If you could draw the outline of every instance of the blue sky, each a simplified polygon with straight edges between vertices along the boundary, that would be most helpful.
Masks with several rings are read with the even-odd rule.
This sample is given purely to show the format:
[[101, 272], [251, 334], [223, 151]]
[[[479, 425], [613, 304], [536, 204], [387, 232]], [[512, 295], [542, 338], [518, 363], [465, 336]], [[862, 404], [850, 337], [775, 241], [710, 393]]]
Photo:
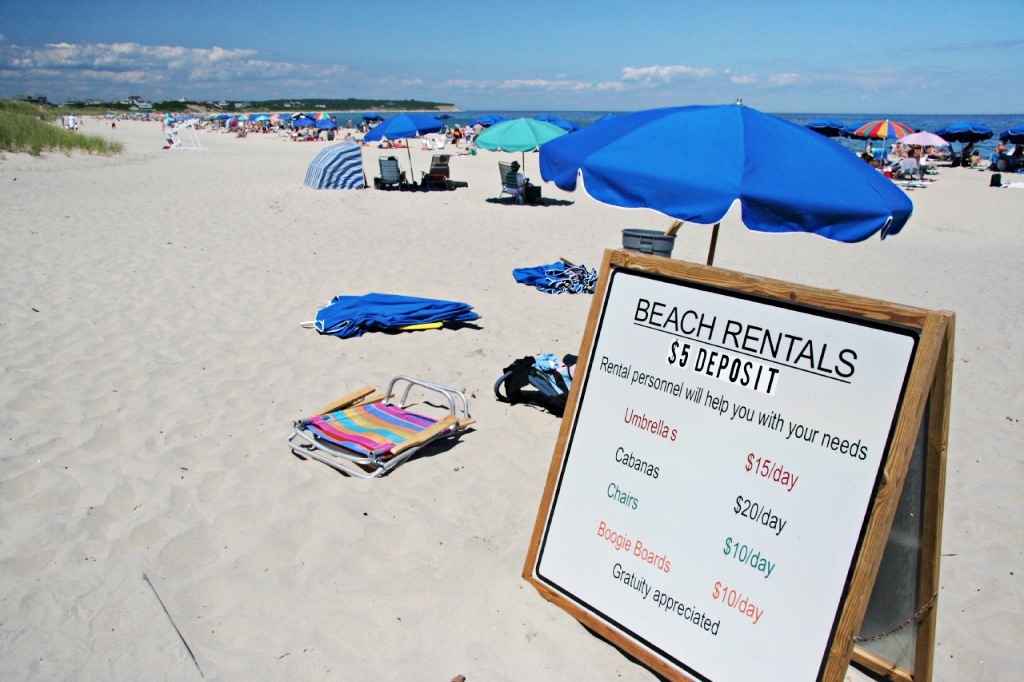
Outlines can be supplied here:
[[39, 92], [56, 103], [72, 97], [172, 99], [263, 99], [315, 97], [431, 100], [454, 103], [462, 109], [632, 110], [665, 106], [730, 103], [741, 97], [746, 105], [771, 113], [1023, 113], [1024, 103], [1024, 1], [872, 0], [797, 2], [706, 0], [604, 2], [516, 0], [512, 2], [388, 2], [223, 0], [147, 2], [5, 0], [0, 6], [0, 97]]

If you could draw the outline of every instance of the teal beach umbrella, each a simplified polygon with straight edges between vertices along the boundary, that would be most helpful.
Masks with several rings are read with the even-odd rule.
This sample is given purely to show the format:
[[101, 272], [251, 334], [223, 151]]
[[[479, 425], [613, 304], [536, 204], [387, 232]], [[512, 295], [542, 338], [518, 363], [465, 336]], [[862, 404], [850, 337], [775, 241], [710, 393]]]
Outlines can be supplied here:
[[476, 146], [493, 151], [514, 152], [523, 152], [523, 165], [525, 168], [525, 152], [539, 150], [540, 146], [551, 140], [566, 134], [565, 130], [553, 124], [535, 119], [519, 118], [499, 122], [492, 125], [477, 136], [475, 140]]

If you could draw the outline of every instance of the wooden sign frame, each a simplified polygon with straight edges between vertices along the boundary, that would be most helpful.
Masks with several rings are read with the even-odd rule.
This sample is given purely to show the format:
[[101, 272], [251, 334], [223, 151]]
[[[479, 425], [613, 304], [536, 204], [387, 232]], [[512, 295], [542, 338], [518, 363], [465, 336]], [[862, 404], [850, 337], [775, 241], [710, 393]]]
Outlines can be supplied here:
[[[828, 634], [815, 633], [826, 642], [815, 678], [827, 682], [841, 682], [852, 664], [873, 679], [930, 682], [935, 635], [935, 604], [937, 592], [955, 316], [952, 312], [925, 310], [623, 250], [605, 252], [573, 382], [522, 575], [546, 598], [561, 607], [580, 622], [661, 675], [671, 680], [724, 679], [694, 668], [678, 655], [670, 655], [634, 632], [630, 624], [609, 617], [572, 593], [573, 585], [557, 584], [542, 574], [541, 564], [546, 549], [555, 554], [556, 542], [548, 536], [567, 461], [594, 364], [594, 354], [614, 274], [621, 271], [671, 285], [675, 284], [780, 307], [803, 314], [842, 320], [914, 337], [887, 440], [857, 537], [848, 540], [855, 547], [842, 586], [832, 586], [841, 596]], [[919, 530], [915, 584], [875, 585], [915, 448], [923, 461], [915, 486], [922, 498], [923, 522]], [[910, 660], [888, 660], [866, 644], [874, 633], [859, 632], [874, 594], [886, 590], [910, 591], [916, 609], [906, 614], [905, 622], [893, 623], [892, 631], [911, 629]], [[712, 621], [699, 613], [693, 622], [707, 631]], [[742, 657], [758, 662], [757, 652], [746, 650]]]

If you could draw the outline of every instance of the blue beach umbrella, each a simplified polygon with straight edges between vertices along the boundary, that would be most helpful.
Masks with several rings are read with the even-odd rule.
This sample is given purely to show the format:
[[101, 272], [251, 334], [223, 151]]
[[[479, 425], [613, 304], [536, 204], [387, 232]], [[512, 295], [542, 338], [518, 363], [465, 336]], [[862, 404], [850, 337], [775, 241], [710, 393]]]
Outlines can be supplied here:
[[989, 139], [993, 136], [993, 131], [989, 127], [982, 124], [970, 121], [961, 121], [939, 129], [933, 132], [948, 141], [953, 142], [968, 143], [977, 142]]
[[568, 121], [566, 121], [557, 117], [548, 115], [541, 115], [534, 118], [537, 120], [550, 123], [568, 132], [573, 132], [579, 129], [576, 125]]
[[857, 122], [849, 124], [843, 128], [841, 134], [843, 137], [852, 138], [858, 137], [854, 131], [860, 128], [869, 122], [867, 119], [863, 121]]
[[[900, 232], [914, 208], [906, 194], [884, 176], [843, 147], [803, 127], [740, 105], [665, 108], [641, 111], [619, 117], [548, 142], [539, 150], [542, 178], [569, 192], [575, 189], [580, 176], [587, 194], [604, 203], [627, 208], [649, 208], [681, 221], [718, 225], [735, 201], [741, 203], [742, 221], [750, 230], [769, 232], [805, 232], [844, 242], [859, 242], [880, 231], [882, 238]], [[806, 178], [809, 165], [831, 184], [828, 193]], [[708, 263], [713, 261], [714, 233]]]
[[487, 127], [507, 119], [497, 114], [488, 114], [474, 120], [472, 124], [474, 126], [478, 123], [483, 126]]
[[961, 157], [962, 159], [967, 146], [993, 137], [994, 133], [988, 126], [972, 121], [960, 121], [934, 131], [933, 133], [948, 141], [961, 143]]
[[842, 134], [847, 124], [834, 119], [825, 118], [812, 121], [806, 125], [807, 128], [827, 137], [836, 137]]
[[395, 140], [417, 137], [423, 134], [439, 132], [445, 124], [434, 116], [429, 114], [412, 114], [400, 114], [384, 120], [366, 133], [363, 137], [364, 141], [378, 141], [382, 139]]
[[[408, 114], [400, 114], [382, 121], [362, 136], [364, 141], [397, 140], [418, 137], [423, 134], [438, 132], [443, 129], [444, 123], [431, 114], [422, 114], [410, 113]], [[410, 173], [412, 170], [412, 162], [411, 151], [406, 143], [410, 166]]]
[[1024, 144], [1024, 124], [1013, 127], [999, 134], [999, 139], [1004, 142], [1010, 142], [1016, 145]]

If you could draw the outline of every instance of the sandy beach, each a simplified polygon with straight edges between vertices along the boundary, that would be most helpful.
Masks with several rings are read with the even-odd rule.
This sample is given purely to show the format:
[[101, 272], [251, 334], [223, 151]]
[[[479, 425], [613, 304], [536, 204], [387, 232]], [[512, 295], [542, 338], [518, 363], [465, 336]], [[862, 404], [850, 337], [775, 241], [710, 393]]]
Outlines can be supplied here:
[[[0, 673], [5, 679], [432, 680], [654, 680], [658, 678], [540, 596], [520, 577], [560, 421], [544, 411], [496, 402], [491, 388], [504, 366], [525, 355], [577, 353], [592, 299], [586, 295], [547, 295], [513, 281], [511, 270], [565, 259], [597, 268], [606, 248], [620, 248], [622, 228], [664, 229], [671, 220], [652, 212], [617, 209], [543, 183], [546, 206], [515, 206], [502, 198], [497, 162], [521, 156], [489, 152], [451, 158], [451, 177], [469, 185], [450, 192], [320, 191], [302, 186], [308, 163], [326, 143], [294, 143], [272, 135], [199, 134], [206, 151], [164, 150], [159, 123], [119, 121], [116, 130], [89, 118], [81, 131], [124, 142], [120, 157], [7, 154], [0, 162], [0, 210], [5, 258], [0, 275], [0, 427], [0, 526]], [[896, 237], [848, 245], [806, 235], [771, 235], [747, 231], [735, 210], [723, 221], [715, 264], [723, 268], [955, 314], [957, 322], [934, 680], [1017, 681], [1024, 672], [1024, 518], [1020, 496], [1024, 467], [1024, 346], [1016, 329], [1024, 280], [1024, 190], [989, 188], [989, 172], [942, 167], [931, 187], [909, 190], [915, 215]], [[469, 395], [475, 429], [435, 455], [412, 460], [380, 480], [356, 480], [292, 455], [285, 443], [292, 421], [365, 384], [381, 387], [400, 372], [453, 386]], [[482, 316], [476, 326], [341, 340], [302, 327], [332, 296], [391, 293], [468, 302]], [[711, 228], [686, 224], [675, 241], [674, 257], [704, 263]], [[378, 156], [394, 153], [408, 171], [408, 152], [363, 148], [365, 173], [375, 176]], [[431, 152], [412, 148], [413, 178], [428, 170]], [[541, 184], [536, 154], [526, 154], [524, 174]]]

